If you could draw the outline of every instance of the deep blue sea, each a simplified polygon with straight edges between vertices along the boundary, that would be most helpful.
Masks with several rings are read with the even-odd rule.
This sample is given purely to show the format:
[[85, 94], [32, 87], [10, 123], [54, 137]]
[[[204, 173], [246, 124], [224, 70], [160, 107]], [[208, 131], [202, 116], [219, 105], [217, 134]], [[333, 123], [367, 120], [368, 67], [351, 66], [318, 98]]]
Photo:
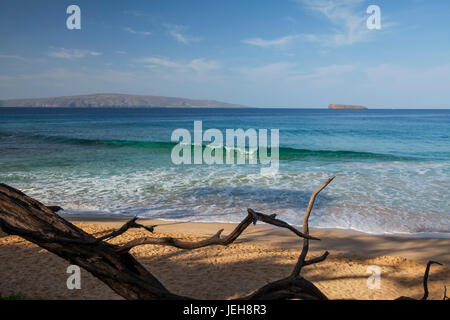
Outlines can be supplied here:
[[[0, 181], [13, 186], [44, 203], [61, 205], [68, 213], [101, 213], [135, 215], [166, 220], [240, 222], [249, 207], [268, 214], [277, 213], [280, 219], [299, 225], [311, 192], [329, 177], [335, 175], [336, 179], [320, 194], [311, 217], [311, 227], [351, 229], [374, 234], [413, 234], [421, 236], [450, 236], [450, 110], [325, 110], [303, 109], [146, 109], [0, 108]], [[260, 174], [261, 165], [174, 165], [171, 160], [171, 133], [178, 128], [193, 130], [194, 120], [203, 120], [203, 129], [216, 128], [225, 133], [225, 129], [279, 129], [280, 147], [280, 167], [277, 175]]]

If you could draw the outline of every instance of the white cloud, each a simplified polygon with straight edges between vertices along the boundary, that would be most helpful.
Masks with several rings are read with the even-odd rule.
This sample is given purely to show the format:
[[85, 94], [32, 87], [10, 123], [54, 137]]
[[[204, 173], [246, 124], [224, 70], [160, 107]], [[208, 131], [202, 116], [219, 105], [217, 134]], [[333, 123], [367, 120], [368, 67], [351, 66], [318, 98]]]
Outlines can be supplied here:
[[200, 73], [202, 72], [206, 72], [218, 69], [220, 68], [220, 63], [214, 60], [208, 60], [201, 58], [199, 59], [195, 59], [191, 61], [188, 65], [188, 67]]
[[278, 81], [279, 79], [283, 79], [288, 76], [292, 76], [294, 71], [295, 65], [291, 63], [287, 62], [278, 62], [269, 64], [255, 67], [247, 67], [237, 68], [233, 70], [242, 77], [247, 80], [259, 82], [262, 81]]
[[[315, 42], [325, 46], [342, 46], [370, 40], [370, 36], [372, 31], [367, 28], [366, 24], [367, 16], [363, 0], [342, 0], [338, 1], [328, 0], [294, 0], [299, 4], [311, 12], [316, 13], [325, 18], [332, 25], [332, 32], [320, 34], [299, 34], [289, 35], [275, 39], [269, 40], [258, 37], [243, 40], [244, 43], [261, 47], [282, 47], [296, 40], [303, 40], [311, 42]], [[383, 18], [383, 28], [389, 27], [393, 23], [386, 22]]]
[[175, 68], [180, 68], [183, 66], [182, 65], [178, 63], [167, 58], [161, 57], [163, 58], [157, 57], [147, 57], [143, 58], [140, 58], [135, 62], [144, 63], [148, 65], [156, 67]]
[[277, 39], [267, 40], [257, 37], [258, 38], [253, 38], [242, 40], [242, 42], [248, 44], [260, 47], [282, 47], [288, 44], [294, 40], [300, 37], [300, 35], [289, 35]]
[[136, 62], [145, 64], [147, 68], [153, 69], [158, 68], [165, 68], [171, 69], [175, 71], [182, 72], [190, 72], [194, 71], [198, 73], [205, 73], [210, 71], [215, 70], [220, 68], [220, 63], [214, 60], [209, 60], [201, 58], [195, 59], [188, 62], [181, 62], [172, 60], [168, 58], [162, 57], [147, 57], [136, 60]]
[[177, 25], [165, 24], [164, 26], [167, 30], [168, 34], [178, 41], [179, 42], [184, 44], [188, 44], [192, 42], [197, 42], [201, 40], [201, 38], [188, 35], [184, 32], [187, 30], [187, 27], [179, 25]]
[[65, 59], [69, 59], [69, 60], [82, 58], [88, 56], [100, 56], [103, 54], [100, 52], [87, 50], [73, 49], [60, 48], [58, 49], [53, 51], [48, 54], [48, 56], [52, 57]]
[[351, 72], [356, 70], [356, 65], [350, 64], [334, 64], [328, 66], [320, 67], [316, 68], [312, 73], [308, 74], [303, 77], [304, 79], [313, 78], [319, 78], [319, 79], [332, 77], [339, 76], [343, 74]]
[[339, 1], [325, 0], [295, 0], [310, 11], [318, 13], [326, 18], [333, 26], [333, 32], [330, 34], [323, 34], [319, 35], [313, 34], [308, 35], [308, 41], [317, 42], [329, 46], [338, 45], [336, 46], [351, 45], [355, 43], [369, 40], [370, 31], [366, 25], [366, 21], [367, 17], [365, 9], [362, 5], [365, 1], [361, 0], [343, 0]]
[[323, 82], [328, 82], [332, 79], [337, 80], [342, 75], [356, 70], [356, 66], [347, 64], [339, 65], [335, 64], [316, 68], [311, 71], [306, 71], [304, 70], [294, 63], [286, 62], [277, 62], [269, 64], [255, 67], [244, 67], [235, 69], [236, 72], [245, 79], [254, 82], [272, 82], [277, 83], [281, 82], [293, 84], [300, 84], [306, 81]]
[[139, 31], [135, 30], [130, 27], [126, 27], [125, 26], [124, 31], [132, 34], [136, 34], [146, 36], [150, 35], [153, 33], [146, 31]]
[[46, 61], [46, 59], [39, 57], [25, 57], [20, 55], [14, 54], [0, 54], [0, 59], [10, 60], [14, 61], [14, 60], [18, 62], [23, 63], [35, 64], [39, 63], [39, 64], [47, 62]]
[[28, 60], [23, 57], [18, 55], [1, 54], [0, 53], [0, 58], [3, 59], [7, 59], [24, 60]]

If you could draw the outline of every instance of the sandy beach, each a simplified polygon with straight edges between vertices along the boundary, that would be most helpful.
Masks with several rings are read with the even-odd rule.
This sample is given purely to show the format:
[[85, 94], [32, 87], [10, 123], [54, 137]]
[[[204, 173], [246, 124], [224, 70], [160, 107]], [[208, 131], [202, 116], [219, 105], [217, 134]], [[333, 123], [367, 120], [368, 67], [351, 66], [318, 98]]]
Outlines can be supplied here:
[[[311, 241], [310, 257], [319, 256], [325, 249], [331, 253], [323, 263], [305, 267], [302, 273], [304, 277], [312, 281], [331, 299], [393, 299], [403, 295], [419, 299], [423, 294], [422, 280], [427, 260], [440, 261], [444, 266], [432, 265], [429, 281], [430, 299], [442, 299], [445, 285], [450, 289], [450, 239], [371, 236], [362, 234], [323, 230], [314, 230], [310, 233], [322, 241]], [[291, 271], [301, 247], [301, 241], [288, 231], [276, 229], [259, 224], [247, 229], [236, 242], [227, 247], [214, 246], [188, 251], [165, 246], [146, 245], [134, 248], [131, 252], [142, 263], [170, 290], [176, 293], [202, 299], [229, 299], [248, 293], [269, 282], [287, 276]], [[68, 262], [18, 237], [0, 234], [0, 292], [2, 296], [18, 293], [32, 299], [122, 299], [107, 286], [82, 269], [81, 290], [68, 290], [66, 286]], [[192, 240], [208, 237], [223, 228], [226, 235], [236, 224], [178, 222], [142, 220], [145, 225], [158, 224], [154, 237], [169, 236]], [[89, 233], [98, 235], [119, 228], [124, 222], [123, 218], [75, 216], [70, 220]], [[382, 269], [380, 289], [368, 289], [367, 280], [370, 275], [367, 271], [369, 265], [377, 265]], [[110, 242], [121, 243], [140, 236], [148, 236], [148, 232], [140, 230], [131, 230]]]

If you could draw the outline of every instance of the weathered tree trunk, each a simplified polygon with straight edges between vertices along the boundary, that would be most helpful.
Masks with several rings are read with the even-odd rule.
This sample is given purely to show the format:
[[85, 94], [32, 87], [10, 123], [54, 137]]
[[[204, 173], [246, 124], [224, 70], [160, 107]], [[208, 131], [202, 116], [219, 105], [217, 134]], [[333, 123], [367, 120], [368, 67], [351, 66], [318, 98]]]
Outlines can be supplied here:
[[0, 184], [0, 226], [4, 232], [14, 235], [18, 235], [63, 258], [70, 262], [83, 268], [108, 285], [118, 294], [127, 299], [177, 299], [184, 298], [171, 293], [129, 253], [117, 253], [117, 246], [102, 241], [98, 241], [92, 236], [54, 213], [44, 205], [19, 191], [4, 184]]

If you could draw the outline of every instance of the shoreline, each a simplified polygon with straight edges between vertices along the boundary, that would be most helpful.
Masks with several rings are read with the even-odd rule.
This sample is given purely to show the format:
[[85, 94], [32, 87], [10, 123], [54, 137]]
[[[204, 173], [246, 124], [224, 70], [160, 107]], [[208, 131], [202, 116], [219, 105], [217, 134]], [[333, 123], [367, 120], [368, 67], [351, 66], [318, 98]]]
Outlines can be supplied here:
[[[405, 235], [389, 234], [370, 234], [350, 229], [330, 228], [318, 228], [310, 227], [310, 232], [322, 240], [310, 242], [310, 252], [322, 250], [334, 250], [337, 254], [375, 258], [379, 256], [400, 256], [407, 259], [425, 263], [429, 260], [435, 260], [450, 266], [450, 237], [422, 237], [409, 234]], [[220, 229], [224, 229], [224, 234], [231, 232], [239, 223], [219, 222], [194, 222], [178, 220], [168, 220], [140, 218], [140, 223], [148, 225], [158, 225], [156, 231], [205, 237], [213, 235]], [[256, 226], [250, 225], [240, 238], [246, 239], [249, 234], [254, 235], [253, 240], [257, 240], [259, 235], [264, 235], [264, 240], [260, 245], [273, 247], [280, 246], [287, 249], [296, 248], [301, 240], [288, 230], [258, 222]], [[132, 217], [128, 216], [104, 214], [100, 215], [78, 214], [59, 214], [64, 218], [73, 223], [86, 223], [118, 228]], [[349, 245], [353, 248], [357, 248], [361, 251], [348, 250]]]
[[[430, 294], [429, 299], [442, 300], [444, 286], [450, 287], [450, 239], [428, 238], [407, 238], [352, 234], [342, 232], [313, 229], [310, 233], [322, 240], [310, 242], [309, 258], [319, 257], [325, 250], [330, 253], [325, 261], [304, 268], [302, 275], [313, 283], [331, 299], [391, 300], [404, 295], [420, 299], [423, 294], [423, 277], [427, 260], [439, 261], [443, 266], [432, 265], [428, 285]], [[141, 245], [130, 250], [133, 256], [172, 292], [199, 299], [229, 299], [245, 295], [268, 283], [289, 275], [298, 258], [302, 245], [302, 239], [285, 229], [273, 228], [258, 222], [256, 226], [250, 225], [235, 242], [227, 246], [210, 246], [193, 250], [182, 250], [170, 246], [154, 245]], [[103, 283], [82, 269], [81, 274], [82, 284], [80, 290], [68, 290], [66, 285], [69, 262], [19, 237], [0, 234], [0, 295], [5, 296], [20, 293], [29, 299], [89, 300], [121, 298]], [[140, 223], [146, 225], [158, 224], [153, 235], [142, 229], [132, 229], [109, 241], [114, 244], [124, 243], [134, 239], [147, 236], [158, 237], [171, 237], [193, 241], [199, 241], [214, 234], [222, 228], [225, 236], [237, 226], [231, 223], [183, 222], [141, 219]], [[65, 218], [90, 234], [97, 236], [119, 229], [130, 217], [123, 217], [70, 215], [62, 214]], [[367, 287], [368, 267], [376, 265], [381, 269], [381, 287], [375, 291]]]
[[[310, 227], [311, 230], [342, 233], [352, 235], [386, 237], [417, 239], [450, 239], [450, 233], [440, 232], [421, 232], [411, 233], [407, 232], [387, 233], [372, 233], [350, 228], [332, 227]], [[134, 217], [133, 215], [114, 214], [104, 213], [97, 213], [92, 214], [88, 213], [69, 213], [63, 212], [58, 214], [66, 219], [76, 221], [123, 221], [128, 220]], [[138, 216], [140, 221], [162, 221], [166, 223], [188, 223], [211, 224], [225, 224], [236, 225], [241, 222], [209, 221], [192, 221], [181, 219], [154, 219]], [[262, 223], [257, 224], [264, 227], [278, 229], [277, 227]], [[301, 225], [291, 224], [300, 230], [302, 227]]]

